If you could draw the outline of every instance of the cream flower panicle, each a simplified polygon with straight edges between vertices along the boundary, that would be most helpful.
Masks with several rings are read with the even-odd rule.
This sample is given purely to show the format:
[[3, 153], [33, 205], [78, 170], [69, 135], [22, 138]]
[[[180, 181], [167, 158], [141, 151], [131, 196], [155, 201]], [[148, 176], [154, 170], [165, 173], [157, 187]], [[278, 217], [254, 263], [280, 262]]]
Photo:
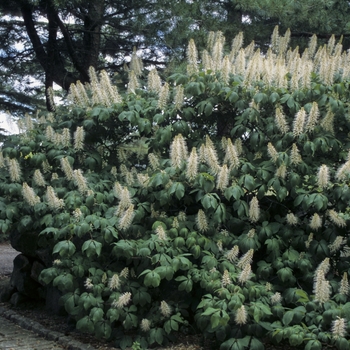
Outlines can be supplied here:
[[310, 246], [310, 245], [313, 240], [314, 234], [311, 232], [308, 237], [307, 241], [305, 241], [305, 245], [308, 250]]
[[138, 77], [142, 75], [143, 65], [142, 59], [137, 55], [137, 50], [135, 46], [133, 49], [133, 50], [130, 63], [130, 69], [133, 70]]
[[60, 158], [61, 168], [65, 175], [68, 181], [73, 180], [74, 176], [74, 173], [69, 161], [67, 157]]
[[347, 239], [345, 237], [341, 236], [337, 236], [333, 243], [329, 244], [328, 246], [330, 250], [331, 255], [332, 254], [340, 250], [344, 244], [345, 245], [347, 243]]
[[218, 174], [217, 179], [217, 189], [223, 191], [227, 188], [229, 180], [229, 171], [226, 164], [224, 164], [221, 168]]
[[280, 108], [276, 108], [275, 115], [275, 122], [278, 128], [281, 132], [282, 134], [286, 134], [289, 130], [289, 127], [284, 115]]
[[33, 189], [25, 182], [24, 182], [22, 186], [23, 187], [22, 190], [23, 196], [25, 200], [30, 206], [34, 207], [36, 204], [40, 202], [40, 200], [39, 196], [37, 196]]
[[83, 217], [83, 213], [81, 212], [80, 208], [77, 208], [72, 212], [75, 222], [79, 222]]
[[349, 159], [346, 163], [339, 167], [336, 174], [336, 179], [339, 181], [343, 181], [347, 179], [350, 173], [350, 163]]
[[305, 128], [306, 132], [311, 132], [315, 129], [314, 128], [318, 121], [320, 112], [319, 114], [318, 104], [315, 102], [313, 102], [310, 112], [307, 119], [306, 126]]
[[267, 146], [267, 148], [268, 154], [274, 163], [277, 161], [279, 155], [274, 146], [273, 146], [271, 142], [269, 142]]
[[135, 215], [134, 210], [134, 206], [132, 203], [128, 208], [123, 214], [120, 219], [118, 224], [118, 228], [121, 230], [127, 230], [131, 225]]
[[46, 183], [44, 178], [40, 170], [38, 169], [37, 168], [34, 172], [33, 179], [36, 185], [40, 187], [46, 187]]
[[258, 221], [260, 217], [260, 211], [258, 199], [255, 195], [251, 200], [249, 204], [249, 217], [250, 221], [254, 223]]
[[112, 304], [112, 306], [117, 308], [120, 309], [121, 309], [129, 304], [131, 300], [132, 296], [133, 295], [129, 292], [125, 292], [119, 296], [118, 300], [114, 300]]
[[152, 68], [148, 75], [148, 89], [153, 92], [159, 93], [161, 88], [161, 80], [156, 69], [157, 68]]
[[346, 333], [346, 320], [343, 318], [337, 317], [337, 319], [332, 322], [332, 334], [335, 340], [336, 339], [345, 337]]
[[251, 277], [251, 265], [249, 264], [247, 264], [241, 272], [238, 277], [238, 281], [242, 284], [243, 284], [248, 281]]
[[315, 212], [311, 219], [309, 224], [310, 228], [316, 231], [320, 228], [322, 227], [322, 220], [320, 216], [316, 213]]
[[247, 323], [247, 312], [244, 305], [241, 306], [241, 307], [237, 309], [235, 316], [235, 323], [238, 325], [243, 325]]
[[54, 210], [62, 209], [64, 206], [64, 200], [58, 198], [54, 190], [51, 186], [47, 186], [46, 196], [49, 207]]
[[235, 245], [233, 248], [226, 253], [226, 258], [232, 263], [236, 262], [238, 258], [239, 253], [239, 249], [238, 245]]
[[204, 152], [205, 162], [209, 165], [211, 173], [214, 175], [215, 175], [219, 172], [220, 168], [216, 151], [213, 145], [211, 144], [206, 144], [204, 148]]
[[178, 85], [177, 87], [176, 85], [176, 92], [174, 100], [175, 107], [177, 110], [181, 110], [184, 102], [184, 87], [182, 85]]
[[63, 147], [67, 148], [71, 146], [71, 141], [70, 130], [68, 128], [64, 128], [61, 135], [61, 143]]
[[46, 128], [45, 132], [45, 136], [48, 141], [54, 142], [55, 140], [55, 132], [51, 125], [48, 125]]
[[314, 288], [313, 290], [315, 294], [315, 299], [313, 300], [317, 301], [322, 304], [328, 301], [330, 297], [331, 291], [331, 287], [329, 281], [326, 280], [325, 276], [328, 272], [330, 267], [330, 260], [329, 258], [325, 258], [319, 265], [315, 272], [314, 279]]
[[5, 161], [7, 165], [10, 178], [12, 182], [20, 182], [21, 176], [21, 169], [17, 159], [13, 158], [11, 158], [11, 159], [7, 157], [6, 156]]
[[191, 181], [192, 181], [197, 177], [198, 171], [198, 166], [199, 162], [197, 152], [195, 147], [193, 147], [187, 162], [186, 178]]
[[116, 272], [109, 281], [109, 285], [107, 286], [111, 289], [109, 290], [119, 290], [120, 286], [121, 286], [121, 282], [118, 274]]
[[126, 267], [120, 272], [120, 277], [126, 279], [128, 279], [129, 275], [129, 269], [130, 268]]
[[114, 214], [115, 215], [119, 217], [122, 217], [125, 213], [125, 212], [132, 204], [130, 193], [127, 187], [122, 187], [117, 181], [114, 186], [114, 193], [117, 198], [121, 200], [120, 201]]
[[304, 131], [304, 126], [306, 117], [306, 113], [303, 107], [297, 112], [293, 124], [293, 133], [294, 137], [297, 137], [301, 135]]
[[162, 315], [167, 318], [171, 316], [172, 311], [171, 307], [163, 300], [162, 302], [161, 300], [160, 310]]
[[332, 209], [328, 211], [328, 216], [329, 218], [336, 226], [341, 227], [346, 227], [346, 221], [334, 210]]
[[167, 240], [167, 236], [165, 231], [162, 225], [159, 225], [155, 230], [156, 234], [158, 238], [158, 239], [163, 241]]
[[207, 219], [205, 214], [203, 210], [201, 208], [198, 212], [196, 220], [197, 226], [200, 232], [205, 232], [207, 231], [209, 227]]
[[323, 129], [333, 135], [334, 133], [334, 113], [330, 110], [329, 110], [326, 115], [321, 121], [320, 124]]
[[327, 187], [329, 182], [329, 168], [324, 164], [319, 168], [317, 176], [317, 185], [323, 189]]
[[129, 79], [127, 91], [128, 94], [135, 94], [135, 92], [138, 88], [140, 84], [139, 83], [137, 76], [137, 75], [134, 70], [130, 70], [128, 76]]
[[287, 223], [291, 226], [293, 226], [297, 225], [298, 221], [298, 219], [293, 213], [289, 213], [286, 215], [286, 219]]
[[290, 160], [291, 158], [291, 164], [296, 165], [302, 162], [302, 158], [301, 157], [298, 149], [296, 144], [294, 143], [293, 143], [291, 151]]
[[154, 154], [153, 153], [149, 153], [148, 155], [148, 159], [151, 167], [153, 169], [151, 170], [156, 170], [159, 166], [160, 165], [158, 157]]
[[75, 184], [76, 184], [81, 195], [84, 195], [88, 190], [87, 181], [82, 172], [80, 169], [78, 169], [73, 171], [73, 177]]
[[41, 166], [42, 165], [43, 172], [46, 173], [50, 172], [51, 168], [51, 167], [47, 160], [46, 159], [42, 162]]
[[4, 168], [6, 166], [5, 159], [3, 155], [3, 153], [4, 152], [0, 151], [0, 168]]
[[226, 152], [225, 156], [224, 163], [227, 161], [231, 168], [232, 167], [234, 169], [238, 168], [240, 163], [239, 159], [239, 155], [240, 153], [238, 149], [237, 144], [232, 144], [232, 142], [230, 138], [229, 137], [226, 141]]
[[158, 102], [158, 108], [162, 110], [165, 109], [166, 106], [168, 101], [169, 95], [169, 84], [167, 83], [165, 83], [161, 88], [160, 90]]
[[283, 162], [277, 169], [275, 173], [275, 176], [282, 179], [286, 179], [285, 178], [287, 174], [287, 169], [285, 164]]
[[170, 155], [172, 166], [176, 168], [180, 168], [183, 161], [187, 159], [188, 157], [187, 146], [185, 141], [182, 135], [178, 134], [174, 139], [170, 146]]
[[187, 49], [187, 63], [188, 61], [187, 70], [187, 74], [189, 75], [196, 74], [198, 71], [198, 54], [197, 49], [195, 43], [193, 39], [190, 39]]
[[140, 326], [140, 327], [143, 332], [148, 332], [150, 330], [151, 326], [151, 321], [147, 319], [142, 319]]
[[74, 134], [74, 149], [77, 150], [83, 150], [84, 148], [84, 146], [85, 132], [83, 127], [77, 127], [77, 128]]
[[229, 84], [229, 80], [230, 74], [232, 70], [232, 68], [230, 60], [228, 55], [226, 55], [223, 60], [222, 64], [222, 68], [221, 70], [222, 80], [223, 80], [225, 84]]
[[232, 281], [229, 274], [228, 270], [225, 270], [222, 277], [221, 282], [222, 287], [226, 287], [226, 286], [231, 284], [232, 282]]
[[187, 214], [183, 211], [180, 211], [178, 214], [178, 220], [181, 222], [185, 222], [187, 218], [186, 215]]
[[273, 294], [270, 299], [272, 304], [277, 304], [281, 302], [282, 298], [281, 294], [278, 292], [277, 292]]
[[93, 287], [94, 286], [91, 279], [89, 278], [87, 278], [84, 283], [84, 285], [87, 290], [91, 290]]
[[255, 250], [251, 249], [247, 252], [240, 258], [238, 263], [237, 264], [238, 267], [242, 269], [244, 269], [246, 266], [251, 264], [253, 260], [253, 257], [254, 251]]
[[346, 296], [349, 295], [349, 288], [348, 277], [347, 272], [344, 272], [342, 279], [340, 283], [339, 293]]

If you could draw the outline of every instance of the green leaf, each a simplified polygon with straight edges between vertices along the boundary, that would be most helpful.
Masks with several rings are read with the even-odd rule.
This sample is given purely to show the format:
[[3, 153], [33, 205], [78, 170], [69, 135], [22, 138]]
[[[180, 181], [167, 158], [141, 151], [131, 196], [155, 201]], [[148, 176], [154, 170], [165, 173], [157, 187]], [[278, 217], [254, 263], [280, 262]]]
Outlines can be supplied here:
[[53, 254], [58, 253], [62, 257], [69, 257], [73, 255], [75, 253], [76, 249], [74, 243], [68, 240], [66, 240], [64, 241], [59, 242], [54, 246], [53, 250]]
[[90, 316], [93, 322], [95, 323], [103, 319], [104, 313], [103, 309], [97, 307], [93, 307], [90, 312]]
[[304, 290], [298, 289], [295, 292], [295, 294], [299, 296], [301, 298], [297, 300], [299, 301], [297, 302], [302, 303], [306, 303], [310, 301], [308, 295]]
[[159, 266], [154, 269], [154, 272], [158, 273], [162, 280], [163, 279], [165, 278], [170, 281], [172, 279], [174, 272], [172, 266], [168, 265], [166, 266]]
[[58, 271], [55, 267], [52, 267], [45, 269], [41, 271], [40, 276], [40, 281], [47, 285], [48, 284], [58, 275]]
[[202, 313], [201, 312], [201, 316], [210, 316], [215, 313], [221, 311], [215, 308], [209, 307]]
[[100, 338], [109, 339], [111, 335], [112, 331], [112, 330], [111, 326], [109, 322], [105, 320], [99, 320], [95, 325], [95, 334], [97, 338]]
[[160, 345], [162, 345], [164, 336], [164, 332], [162, 328], [157, 328], [155, 329], [151, 329], [150, 336], [150, 338], [153, 338], [155, 342], [156, 342]]
[[84, 332], [93, 333], [94, 329], [94, 324], [92, 320], [91, 320], [89, 316], [86, 316], [77, 321], [76, 328], [81, 331]]
[[186, 291], [188, 293], [192, 290], [193, 284], [193, 282], [191, 278], [189, 278], [185, 281], [181, 282], [178, 288], [179, 291]]
[[221, 315], [220, 316], [220, 311], [216, 311], [218, 312], [213, 313], [210, 318], [211, 326], [214, 329], [218, 327], [220, 323]]
[[274, 104], [276, 101], [280, 99], [280, 97], [278, 93], [274, 92], [270, 95], [269, 100], [270, 102]]
[[119, 343], [119, 347], [123, 350], [124, 350], [128, 347], [131, 347], [133, 343], [132, 337], [128, 335], [124, 335], [120, 342]]
[[295, 346], [296, 347], [303, 343], [304, 334], [302, 333], [293, 333], [295, 334], [291, 334], [289, 338], [289, 342], [291, 346]]
[[144, 285], [147, 287], [154, 287], [154, 288], [159, 286], [161, 281], [161, 278], [159, 274], [153, 271], [147, 273], [144, 279]]
[[345, 338], [341, 337], [336, 340], [336, 345], [337, 349], [342, 350], [349, 350], [350, 348], [349, 344], [349, 340], [348, 340]]
[[220, 350], [243, 350], [247, 348], [248, 348], [250, 341], [251, 337], [250, 336], [246, 336], [243, 338], [238, 338], [240, 339], [232, 338], [229, 339], [220, 345]]
[[235, 103], [239, 98], [239, 95], [234, 91], [232, 91], [229, 96], [229, 98], [228, 98], [231, 103]]
[[282, 320], [284, 325], [287, 326], [292, 322], [294, 315], [294, 311], [288, 311], [283, 315], [283, 319]]
[[286, 281], [290, 280], [293, 275], [291, 268], [287, 267], [285, 267], [277, 271], [277, 274], [279, 278], [282, 282], [286, 282]]
[[88, 258], [89, 258], [96, 254], [98, 256], [100, 256], [102, 247], [102, 243], [96, 241], [92, 239], [85, 241], [82, 247], [82, 252], [85, 253]]
[[133, 296], [133, 303], [136, 305], [141, 304], [139, 305], [144, 306], [151, 303], [151, 297], [149, 293], [148, 292], [147, 293], [145, 288], [141, 287], [142, 288], [138, 288], [136, 292]]
[[179, 200], [184, 196], [185, 192], [185, 188], [183, 184], [179, 182], [174, 182], [176, 183], [173, 183], [169, 190], [169, 192], [170, 194], [175, 193], [176, 198]]
[[248, 349], [253, 350], [264, 350], [265, 348], [263, 343], [258, 339], [254, 337], [252, 337], [251, 340], [250, 344], [250, 348]]
[[211, 103], [209, 102], [207, 102], [205, 107], [204, 109], [204, 113], [206, 117], [210, 116], [212, 113], [213, 107]]
[[322, 350], [322, 343], [318, 340], [309, 340], [306, 345], [305, 348], [305, 350]]
[[243, 176], [243, 186], [249, 191], [253, 191], [255, 188], [255, 182], [254, 177], [248, 174]]

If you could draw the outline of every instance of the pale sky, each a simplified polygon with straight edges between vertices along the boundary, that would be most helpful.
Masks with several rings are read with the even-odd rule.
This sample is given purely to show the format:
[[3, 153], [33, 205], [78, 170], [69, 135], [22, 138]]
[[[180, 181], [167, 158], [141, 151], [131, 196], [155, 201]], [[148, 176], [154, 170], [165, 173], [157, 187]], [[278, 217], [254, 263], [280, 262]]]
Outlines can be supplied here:
[[18, 129], [17, 125], [15, 121], [11, 120], [11, 117], [6, 113], [0, 112], [0, 127], [6, 130], [11, 134], [13, 134], [18, 133]]

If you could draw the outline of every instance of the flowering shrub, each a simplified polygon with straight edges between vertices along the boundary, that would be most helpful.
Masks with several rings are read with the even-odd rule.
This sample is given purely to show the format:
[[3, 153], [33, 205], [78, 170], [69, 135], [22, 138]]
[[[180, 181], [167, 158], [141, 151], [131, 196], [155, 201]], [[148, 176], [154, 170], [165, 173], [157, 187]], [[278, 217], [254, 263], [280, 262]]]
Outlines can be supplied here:
[[271, 47], [264, 56], [252, 44], [243, 49], [241, 33], [233, 42], [231, 53], [224, 56], [224, 39], [220, 33], [210, 33], [209, 52], [205, 51], [199, 65], [194, 40], [189, 43], [187, 74], [174, 73], [163, 84], [155, 69], [150, 71], [147, 82], [141, 81], [141, 69], [134, 55], [127, 93], [121, 97], [104, 72], [99, 79], [92, 69], [90, 87], [77, 84], [71, 88], [69, 110], [59, 109], [53, 114], [41, 113], [33, 119], [28, 119], [25, 133], [6, 140], [0, 158], [2, 207], [0, 225], [1, 231], [38, 232], [40, 246], [52, 246], [53, 264], [41, 273], [42, 281], [59, 289], [63, 294], [61, 301], [68, 313], [77, 320], [77, 328], [105, 338], [115, 337], [117, 346], [124, 348], [136, 341], [144, 348], [153, 344], [165, 344], [173, 339], [175, 332], [191, 332], [193, 326], [207, 337], [217, 338], [221, 349], [264, 349], [262, 340], [277, 343], [287, 341], [293, 346], [305, 345], [305, 349], [321, 349], [324, 344], [332, 344], [341, 350], [350, 348], [347, 338], [350, 313], [348, 276], [350, 251], [348, 232], [350, 188], [349, 119], [349, 55], [331, 38], [328, 44], [316, 50], [317, 38], [313, 37], [301, 57], [297, 49], [288, 49], [289, 32], [280, 37], [276, 29], [273, 35]]

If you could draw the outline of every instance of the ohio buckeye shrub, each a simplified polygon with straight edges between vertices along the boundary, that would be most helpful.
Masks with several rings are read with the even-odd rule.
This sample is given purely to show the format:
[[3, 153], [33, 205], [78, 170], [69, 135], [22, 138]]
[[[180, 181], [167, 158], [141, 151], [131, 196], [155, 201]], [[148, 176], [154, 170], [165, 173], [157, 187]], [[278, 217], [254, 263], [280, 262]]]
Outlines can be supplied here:
[[67, 311], [76, 321], [77, 328], [100, 337], [116, 339], [116, 345], [124, 348], [136, 341], [143, 347], [167, 344], [178, 333], [201, 332], [207, 337], [216, 338], [221, 349], [264, 349], [263, 342], [288, 342], [293, 346], [305, 345], [305, 349], [319, 349], [329, 344], [342, 350], [349, 348], [348, 333], [350, 310], [348, 276], [350, 249], [349, 234], [349, 212], [350, 138], [349, 93], [350, 57], [332, 37], [326, 45], [317, 48], [317, 37], [312, 37], [308, 48], [302, 53], [288, 47], [290, 33], [280, 36], [276, 27], [269, 50], [263, 54], [253, 43], [244, 48], [242, 33], [236, 37], [229, 52], [221, 33], [209, 33], [208, 50], [203, 52], [200, 60], [193, 40], [189, 42], [187, 71], [170, 74], [163, 81], [155, 70], [142, 70], [138, 57], [133, 56], [127, 92], [120, 93], [110, 82], [107, 73], [90, 71], [91, 84], [87, 87], [79, 83], [71, 87], [69, 107], [26, 118], [26, 131], [5, 141], [1, 155], [1, 216], [0, 227], [2, 231], [37, 232], [42, 246], [52, 245], [52, 266], [41, 272], [42, 281], [59, 289], [63, 294], [61, 301]]

